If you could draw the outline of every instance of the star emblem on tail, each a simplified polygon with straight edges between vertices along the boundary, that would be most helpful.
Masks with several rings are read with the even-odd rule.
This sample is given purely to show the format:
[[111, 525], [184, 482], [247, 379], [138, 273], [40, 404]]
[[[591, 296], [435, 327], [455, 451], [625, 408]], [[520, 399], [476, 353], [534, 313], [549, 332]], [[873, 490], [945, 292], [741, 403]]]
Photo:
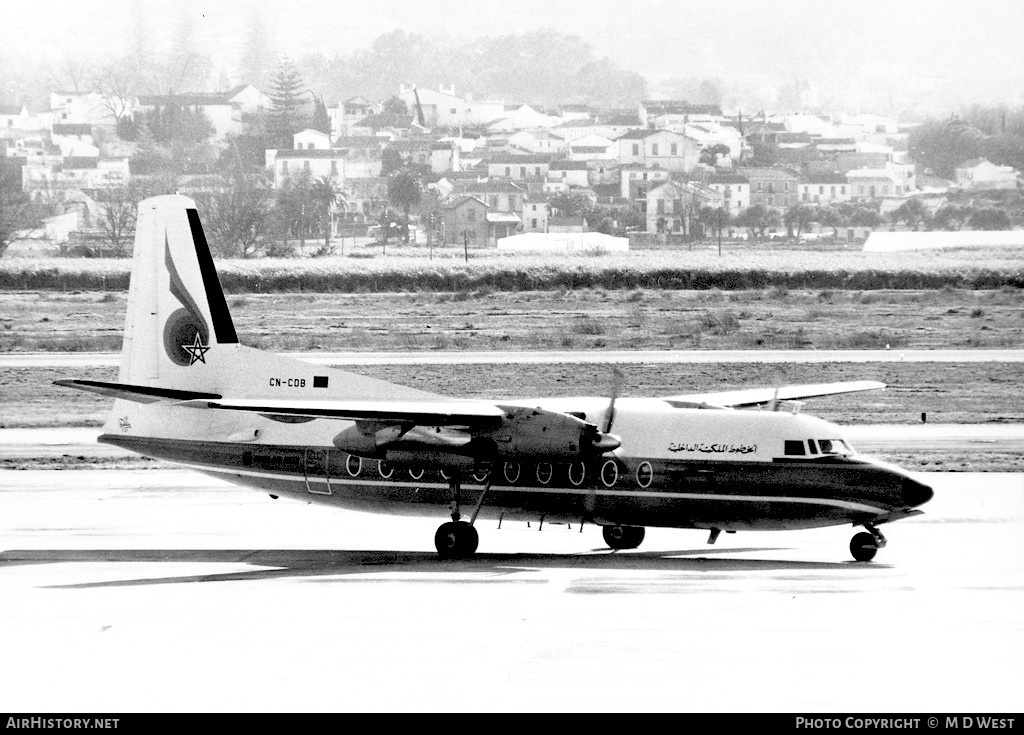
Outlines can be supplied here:
[[193, 344], [181, 344], [182, 348], [189, 357], [189, 366], [194, 365], [197, 361], [205, 363], [205, 353], [209, 351], [210, 347], [202, 343], [200, 336], [197, 331]]

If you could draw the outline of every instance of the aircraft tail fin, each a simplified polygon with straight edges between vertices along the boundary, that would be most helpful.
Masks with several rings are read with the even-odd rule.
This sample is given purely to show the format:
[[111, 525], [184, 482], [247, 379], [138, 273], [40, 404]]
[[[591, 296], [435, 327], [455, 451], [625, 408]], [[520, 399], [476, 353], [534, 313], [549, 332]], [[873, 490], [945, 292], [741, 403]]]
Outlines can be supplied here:
[[139, 205], [120, 370], [117, 383], [95, 384], [89, 381], [63, 381], [64, 387], [89, 390], [135, 402], [162, 400], [189, 393], [237, 398], [320, 398], [373, 400], [394, 399], [433, 399], [437, 395], [366, 376], [314, 365], [240, 344], [222, 287], [193, 200], [176, 194], [145, 199]]
[[194, 202], [183, 195], [167, 195], [143, 200], [139, 205], [119, 382], [126, 384], [178, 386], [207, 390], [216, 383], [215, 368], [218, 356], [227, 347], [238, 344], [238, 339]]

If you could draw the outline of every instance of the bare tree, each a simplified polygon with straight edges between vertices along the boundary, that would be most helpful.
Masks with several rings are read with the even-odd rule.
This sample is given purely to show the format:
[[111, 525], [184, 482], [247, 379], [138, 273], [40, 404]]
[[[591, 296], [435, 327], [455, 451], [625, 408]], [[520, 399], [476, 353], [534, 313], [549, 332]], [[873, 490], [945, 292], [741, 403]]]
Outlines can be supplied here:
[[56, 89], [72, 91], [78, 93], [89, 91], [93, 86], [95, 71], [91, 63], [77, 56], [65, 57], [58, 66], [54, 67], [47, 65], [47, 72]]
[[134, 80], [137, 74], [136, 70], [132, 69], [130, 61], [126, 58], [108, 62], [99, 67], [93, 78], [93, 87], [103, 98], [103, 106], [113, 118], [116, 123], [131, 112], [133, 99], [135, 95]]
[[270, 233], [272, 222], [270, 200], [266, 187], [256, 176], [241, 175], [231, 180], [226, 191], [213, 195], [206, 200], [204, 219], [212, 236], [212, 244], [219, 253], [224, 255], [247, 258], [256, 254], [262, 242]]
[[137, 207], [141, 192], [134, 187], [123, 186], [97, 192], [97, 202], [100, 206], [100, 215], [97, 219], [97, 224], [104, 237], [104, 241], [111, 246], [113, 257], [125, 257], [129, 254], [134, 238], [137, 215]]

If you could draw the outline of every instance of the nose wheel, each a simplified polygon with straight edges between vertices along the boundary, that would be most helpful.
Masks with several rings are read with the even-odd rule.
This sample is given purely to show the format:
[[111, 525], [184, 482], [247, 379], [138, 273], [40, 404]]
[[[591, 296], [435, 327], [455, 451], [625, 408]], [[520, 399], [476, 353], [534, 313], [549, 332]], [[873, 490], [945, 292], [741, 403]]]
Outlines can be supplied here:
[[851, 539], [850, 546], [850, 550], [853, 557], [856, 561], [863, 562], [871, 561], [875, 556], [878, 550], [886, 545], [886, 540], [883, 534], [872, 524], [867, 523], [863, 526], [868, 530], [857, 534]]

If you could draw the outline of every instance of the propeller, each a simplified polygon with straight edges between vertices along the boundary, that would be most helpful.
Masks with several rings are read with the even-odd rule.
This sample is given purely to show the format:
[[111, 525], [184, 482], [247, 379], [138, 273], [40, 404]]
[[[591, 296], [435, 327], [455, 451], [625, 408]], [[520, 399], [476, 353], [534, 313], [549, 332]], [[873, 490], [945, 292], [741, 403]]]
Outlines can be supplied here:
[[623, 373], [617, 368], [613, 368], [609, 404], [605, 414], [605, 420], [600, 432], [593, 445], [595, 450], [601, 454], [613, 451], [621, 445], [621, 438], [611, 433], [615, 415], [615, 404], [622, 385]]

